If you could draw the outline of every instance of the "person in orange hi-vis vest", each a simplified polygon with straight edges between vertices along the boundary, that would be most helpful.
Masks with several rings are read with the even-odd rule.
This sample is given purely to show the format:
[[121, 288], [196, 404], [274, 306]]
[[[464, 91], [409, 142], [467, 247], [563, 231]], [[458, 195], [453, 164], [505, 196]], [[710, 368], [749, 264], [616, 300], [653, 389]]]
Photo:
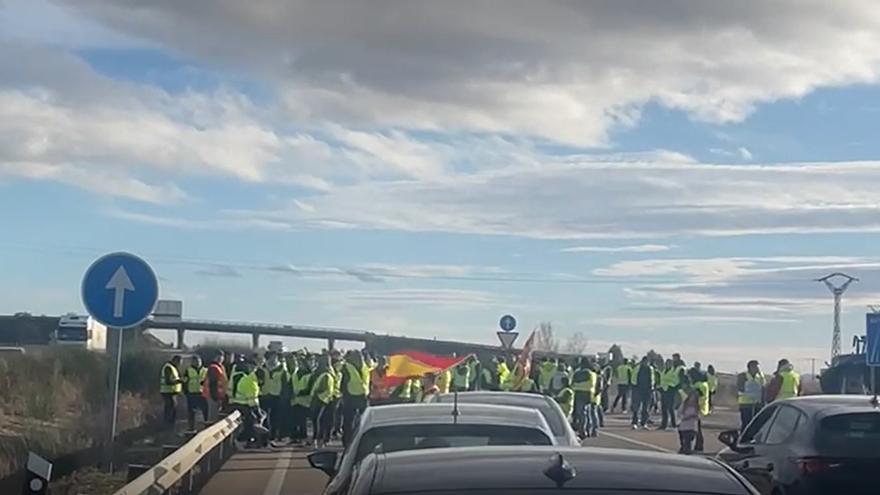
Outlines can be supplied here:
[[203, 393], [208, 402], [208, 421], [218, 421], [220, 412], [227, 408], [227, 378], [224, 366], [225, 354], [222, 350], [217, 352], [208, 367], [207, 378], [207, 383], [203, 390]]

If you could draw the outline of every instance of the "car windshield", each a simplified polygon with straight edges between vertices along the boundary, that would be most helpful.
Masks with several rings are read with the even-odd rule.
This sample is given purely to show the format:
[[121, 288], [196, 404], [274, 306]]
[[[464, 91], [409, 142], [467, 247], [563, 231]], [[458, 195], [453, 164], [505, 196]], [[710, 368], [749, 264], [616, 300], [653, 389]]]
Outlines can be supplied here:
[[455, 447], [506, 446], [542, 446], [551, 445], [552, 441], [539, 429], [510, 426], [488, 425], [407, 425], [372, 428], [363, 434], [353, 461], [357, 462], [373, 452], [391, 452], [421, 449]]
[[59, 328], [57, 332], [57, 337], [59, 341], [83, 341], [87, 340], [87, 330], [84, 328]]

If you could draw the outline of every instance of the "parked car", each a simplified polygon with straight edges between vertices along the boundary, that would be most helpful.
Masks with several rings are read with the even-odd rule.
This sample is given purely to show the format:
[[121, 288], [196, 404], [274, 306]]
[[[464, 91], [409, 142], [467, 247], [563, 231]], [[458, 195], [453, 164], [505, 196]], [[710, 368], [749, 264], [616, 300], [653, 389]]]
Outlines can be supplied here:
[[331, 477], [325, 489], [324, 494], [344, 494], [348, 487], [351, 474], [362, 459], [374, 452], [393, 452], [407, 450], [473, 446], [506, 445], [526, 446], [533, 445], [555, 445], [555, 439], [549, 427], [541, 414], [533, 409], [482, 404], [460, 404], [456, 407], [452, 404], [408, 404], [366, 408], [355, 435], [340, 460], [336, 450], [321, 450], [309, 455], [308, 459], [311, 466], [324, 472]]
[[[537, 394], [505, 392], [479, 391], [457, 393], [459, 403], [479, 403], [531, 408], [538, 410], [546, 420], [555, 437], [558, 445], [569, 446], [580, 446], [581, 442], [556, 401], [549, 397]], [[441, 394], [430, 397], [429, 402], [450, 403], [454, 401], [454, 394]]]
[[717, 456], [750, 480], [764, 495], [855, 494], [880, 493], [876, 476], [880, 471], [880, 411], [867, 395], [826, 395], [795, 398], [775, 402], [765, 407], [747, 426], [741, 435], [735, 430], [723, 431], [718, 438], [727, 446]]
[[373, 454], [364, 460], [354, 477], [349, 495], [419, 494], [494, 495], [556, 495], [560, 494], [591, 495], [758, 495], [757, 491], [741, 476], [724, 464], [710, 458], [629, 450], [582, 447], [534, 447], [526, 449], [513, 447], [487, 447], [482, 448], [448, 449]]

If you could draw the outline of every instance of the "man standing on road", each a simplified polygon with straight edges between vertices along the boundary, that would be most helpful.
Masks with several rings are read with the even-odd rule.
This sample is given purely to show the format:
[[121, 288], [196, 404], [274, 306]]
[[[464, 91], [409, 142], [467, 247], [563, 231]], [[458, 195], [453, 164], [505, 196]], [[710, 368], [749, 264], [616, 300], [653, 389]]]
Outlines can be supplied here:
[[324, 448], [329, 442], [334, 423], [335, 391], [334, 375], [332, 368], [331, 355], [325, 354], [319, 357], [318, 368], [312, 389], [312, 403], [314, 430], [314, 440], [316, 448]]
[[616, 408], [619, 401], [621, 401], [621, 410], [624, 415], [627, 411], [627, 396], [630, 390], [631, 376], [633, 369], [628, 359], [624, 358], [622, 363], [618, 365], [615, 371], [615, 375], [617, 386], [617, 394], [611, 407], [611, 413]]
[[200, 356], [196, 355], [191, 358], [191, 365], [185, 369], [185, 389], [187, 409], [188, 425], [189, 431], [195, 431], [195, 421], [196, 411], [201, 411], [203, 422], [207, 422], [208, 418], [207, 403], [205, 396], [205, 391], [207, 376], [207, 368], [204, 367]]
[[246, 448], [253, 448], [256, 444], [256, 425], [260, 413], [259, 408], [260, 386], [254, 370], [255, 364], [249, 361], [237, 363], [234, 374], [230, 378], [231, 390], [230, 405], [241, 413], [243, 428], [238, 440], [246, 442]]
[[224, 353], [221, 349], [216, 354], [208, 367], [207, 376], [206, 396], [209, 410], [208, 421], [217, 421], [219, 418], [219, 413], [226, 408], [227, 394], [227, 376], [224, 364]]
[[793, 370], [793, 365], [786, 359], [781, 359], [778, 363], [777, 371], [767, 388], [767, 398], [769, 402], [800, 396], [802, 392], [799, 374]]
[[[468, 361], [461, 363], [454, 368], [452, 380], [452, 391], [459, 392], [465, 392], [469, 390], [471, 368]], [[468, 358], [472, 360], [476, 358]]]
[[291, 392], [291, 419], [292, 423], [290, 431], [290, 440], [292, 444], [300, 443], [307, 439], [307, 423], [310, 415], [311, 397], [311, 390], [312, 364], [310, 359], [306, 356], [298, 356], [296, 369], [290, 374]]
[[354, 433], [356, 420], [368, 407], [367, 398], [369, 391], [370, 368], [364, 363], [363, 356], [359, 351], [351, 350], [346, 353], [341, 375], [342, 407], [343, 422], [342, 427], [342, 438], [344, 448], [348, 445]]
[[183, 381], [180, 376], [179, 368], [181, 363], [181, 356], [176, 355], [163, 365], [161, 373], [160, 389], [160, 393], [163, 399], [163, 422], [166, 429], [173, 430], [176, 421], [177, 405], [176, 397], [182, 393]]
[[766, 380], [759, 367], [759, 362], [756, 360], [750, 360], [747, 364], [747, 371], [737, 375], [737, 401], [739, 409], [741, 422], [740, 430], [743, 431], [748, 424], [757, 413], [763, 407], [765, 399], [765, 394]]
[[635, 431], [641, 428], [645, 428], [648, 423], [649, 415], [649, 411], [654, 385], [654, 370], [646, 355], [641, 361], [632, 374], [633, 380], [631, 380], [632, 385], [632, 426]]
[[275, 441], [280, 440], [284, 431], [284, 404], [282, 400], [282, 395], [287, 383], [288, 374], [286, 364], [275, 351], [266, 351], [266, 361], [264, 373], [264, 394], [262, 406], [267, 412], [269, 420], [269, 441]]
[[660, 387], [661, 391], [661, 411], [662, 417], [660, 430], [677, 427], [675, 409], [676, 411], [676, 402], [682, 383], [681, 373], [684, 368], [682, 365], [676, 365], [674, 359], [667, 359], [665, 363], [665, 367], [661, 375]]
[[577, 363], [577, 367], [572, 375], [571, 387], [574, 393], [573, 400], [573, 411], [572, 420], [575, 430], [582, 439], [587, 437], [588, 418], [591, 401], [591, 392], [595, 385], [592, 373], [585, 357], [580, 357]]

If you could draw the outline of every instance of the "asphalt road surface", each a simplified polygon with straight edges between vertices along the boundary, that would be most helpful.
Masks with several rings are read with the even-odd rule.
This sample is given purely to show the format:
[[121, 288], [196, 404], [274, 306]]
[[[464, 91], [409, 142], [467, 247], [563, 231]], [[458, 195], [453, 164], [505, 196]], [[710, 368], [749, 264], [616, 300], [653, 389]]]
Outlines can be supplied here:
[[[310, 467], [305, 457], [311, 450], [299, 448], [285, 448], [243, 451], [233, 456], [202, 490], [203, 495], [266, 495], [299, 494], [307, 495], [320, 494], [327, 480], [324, 474]], [[677, 452], [679, 444], [677, 431], [632, 430], [629, 417], [618, 413], [607, 416], [605, 428], [600, 431], [599, 437], [585, 440], [584, 445], [589, 446], [669, 452]], [[705, 455], [711, 455], [723, 448], [716, 436], [722, 429], [737, 427], [738, 418], [732, 410], [718, 410], [708, 418], [704, 429]]]

